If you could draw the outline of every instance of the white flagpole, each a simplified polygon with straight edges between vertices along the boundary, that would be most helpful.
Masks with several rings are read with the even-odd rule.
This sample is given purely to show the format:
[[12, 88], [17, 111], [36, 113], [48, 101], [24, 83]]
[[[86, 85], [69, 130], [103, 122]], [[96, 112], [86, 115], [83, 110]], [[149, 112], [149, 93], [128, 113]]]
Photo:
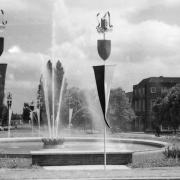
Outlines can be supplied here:
[[31, 111], [30, 114], [31, 120], [32, 132], [32, 137], [34, 133], [34, 129], [33, 125], [34, 127], [33, 120], [33, 111]]
[[104, 122], [104, 170], [106, 170], [107, 159], [106, 158], [106, 124]]
[[[106, 170], [107, 159], [106, 158], [106, 125], [104, 122], [104, 170]], [[104, 83], [105, 95], [106, 96], [106, 90], [107, 86], [105, 81]], [[106, 105], [107, 106], [106, 102], [106, 98], [105, 96], [105, 119], [106, 117], [106, 107], [107, 109]], [[105, 79], [105, 71], [106, 73], [105, 69], [106, 65], [105, 64], [105, 60], [104, 63], [104, 81]], [[105, 39], [105, 32], [104, 34], [104, 41]], [[106, 122], [106, 119], [105, 120]]]

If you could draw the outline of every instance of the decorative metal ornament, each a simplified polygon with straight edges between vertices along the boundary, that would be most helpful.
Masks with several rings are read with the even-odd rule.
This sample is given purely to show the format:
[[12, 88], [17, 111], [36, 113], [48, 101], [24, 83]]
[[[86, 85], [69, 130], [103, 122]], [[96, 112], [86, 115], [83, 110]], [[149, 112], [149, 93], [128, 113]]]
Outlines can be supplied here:
[[[4, 10], [1, 9], [0, 12], [0, 31], [3, 31], [5, 28], [7, 24], [7, 20], [6, 19]], [[2, 37], [0, 37], [0, 57], [2, 55], [4, 48], [4, 38]]]
[[103, 34], [109, 31], [112, 31], [113, 26], [111, 24], [110, 19], [110, 15], [109, 11], [105, 13], [105, 14], [101, 19], [100, 21], [99, 19], [100, 13], [97, 14], [98, 24], [98, 26], [96, 28], [98, 32], [99, 33], [103, 33]]
[[0, 16], [1, 20], [1, 28], [5, 28], [6, 23], [7, 25], [7, 20], [6, 19], [4, 10], [3, 11], [1, 8], [0, 13], [1, 18]]
[[111, 40], [106, 40], [105, 37], [105, 33], [109, 31], [112, 31], [113, 26], [111, 25], [110, 20], [110, 13], [108, 12], [106, 12], [104, 16], [103, 16], [100, 21], [99, 18], [100, 13], [97, 14], [98, 22], [98, 26], [96, 28], [98, 33], [104, 34], [103, 35], [104, 39], [100, 40], [97, 41], [98, 55], [99, 53], [99, 55], [104, 61], [107, 60], [110, 55], [111, 51]]

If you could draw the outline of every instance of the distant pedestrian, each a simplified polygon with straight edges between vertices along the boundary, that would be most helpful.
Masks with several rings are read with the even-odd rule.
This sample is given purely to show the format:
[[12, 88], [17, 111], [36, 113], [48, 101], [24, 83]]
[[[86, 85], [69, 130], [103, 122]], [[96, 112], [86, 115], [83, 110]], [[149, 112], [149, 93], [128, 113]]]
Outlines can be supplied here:
[[156, 134], [154, 134], [158, 137], [160, 137], [160, 130], [159, 126], [156, 126]]

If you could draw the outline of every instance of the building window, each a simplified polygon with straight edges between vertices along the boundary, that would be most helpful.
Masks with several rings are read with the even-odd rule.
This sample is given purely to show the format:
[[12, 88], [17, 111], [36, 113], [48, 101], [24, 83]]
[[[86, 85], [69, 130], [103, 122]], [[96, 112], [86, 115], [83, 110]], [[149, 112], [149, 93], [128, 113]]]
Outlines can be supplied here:
[[156, 93], [156, 87], [151, 87], [151, 93]]
[[142, 103], [142, 110], [144, 113], [145, 109], [145, 100], [143, 98]]
[[140, 101], [139, 99], [138, 104], [139, 102], [138, 111], [141, 111], [141, 100]]
[[136, 89], [134, 89], [134, 95], [136, 95]]
[[137, 111], [137, 101], [135, 101], [135, 111]]
[[142, 95], [145, 95], [145, 88], [142, 88]]

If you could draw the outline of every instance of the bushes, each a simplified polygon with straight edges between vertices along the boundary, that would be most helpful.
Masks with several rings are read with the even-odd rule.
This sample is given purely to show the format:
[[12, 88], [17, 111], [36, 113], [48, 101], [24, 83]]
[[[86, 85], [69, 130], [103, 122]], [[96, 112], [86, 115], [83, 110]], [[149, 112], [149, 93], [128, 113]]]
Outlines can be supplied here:
[[159, 167], [169, 167], [180, 166], [180, 147], [174, 144], [165, 148], [164, 152], [161, 152], [158, 154], [157, 155], [155, 154], [150, 155], [150, 153], [147, 153], [149, 154], [144, 156], [141, 154], [134, 159], [133, 161], [134, 162], [128, 165], [132, 168], [142, 168]]
[[16, 168], [17, 166], [16, 160], [15, 159], [7, 158], [1, 158], [0, 161], [0, 168]]
[[165, 159], [151, 160], [149, 159], [143, 162], [136, 162], [128, 165], [130, 166], [128, 167], [135, 168], [144, 168], [159, 167], [169, 167], [180, 166], [180, 161], [178, 160], [176, 160], [172, 158], [163, 158]]
[[177, 146], [176, 147], [174, 143], [172, 146], [168, 146], [168, 147], [164, 149], [166, 150], [162, 153], [164, 154], [166, 158], [175, 158], [173, 159], [178, 158], [180, 158], [180, 150]]
[[0, 158], [0, 168], [32, 168], [32, 162], [31, 158], [10, 158], [6, 157], [4, 158]]

